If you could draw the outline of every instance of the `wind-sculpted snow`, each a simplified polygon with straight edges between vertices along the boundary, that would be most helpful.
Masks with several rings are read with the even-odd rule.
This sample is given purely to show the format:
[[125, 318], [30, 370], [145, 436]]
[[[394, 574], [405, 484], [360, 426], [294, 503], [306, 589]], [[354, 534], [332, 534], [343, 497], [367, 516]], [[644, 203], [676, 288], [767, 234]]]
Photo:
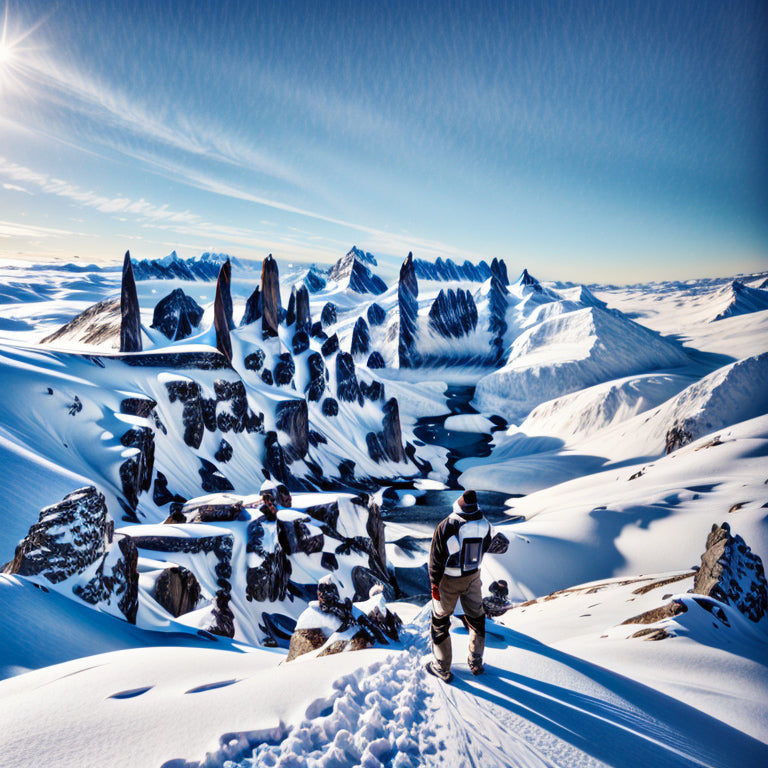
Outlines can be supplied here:
[[687, 356], [677, 347], [641, 326], [619, 316], [591, 307], [547, 319], [520, 334], [513, 343], [505, 365], [497, 371], [480, 379], [477, 385], [474, 403], [482, 410], [499, 413], [509, 420], [519, 420], [540, 403], [605, 381], [640, 372], [664, 368], [672, 369], [689, 363]]

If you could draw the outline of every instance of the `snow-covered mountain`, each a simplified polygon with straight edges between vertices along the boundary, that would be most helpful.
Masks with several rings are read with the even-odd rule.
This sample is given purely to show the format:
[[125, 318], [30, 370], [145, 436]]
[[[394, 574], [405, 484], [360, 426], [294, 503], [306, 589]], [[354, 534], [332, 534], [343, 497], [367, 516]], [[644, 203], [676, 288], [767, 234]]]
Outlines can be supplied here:
[[[360, 765], [761, 765], [768, 760], [768, 589], [763, 570], [768, 554], [765, 459], [768, 442], [768, 310], [760, 304], [764, 275], [623, 287], [542, 282], [525, 270], [511, 283], [503, 261], [472, 265], [405, 259], [397, 282], [383, 283], [375, 256], [354, 247], [330, 271], [266, 259], [256, 267], [213, 255], [196, 260], [208, 269], [190, 281], [173, 255], [152, 279], [133, 281], [130, 258], [123, 269], [0, 264], [0, 486], [3, 502], [0, 554], [0, 704], [5, 762], [149, 766]], [[453, 626], [456, 684], [449, 689], [422, 670], [430, 646], [425, 565], [432, 531], [460, 491], [472, 486], [508, 547], [482, 561], [488, 627], [485, 675], [474, 679], [463, 663], [468, 638], [458, 619]], [[294, 494], [271, 513], [257, 493], [266, 476], [285, 483]]]
[[222, 264], [228, 260], [236, 266], [240, 266], [238, 260], [226, 254], [205, 252], [198, 257], [192, 257], [185, 259], [180, 258], [175, 250], [162, 259], [133, 261], [135, 280], [170, 279], [176, 279], [188, 281], [195, 280], [215, 280]]

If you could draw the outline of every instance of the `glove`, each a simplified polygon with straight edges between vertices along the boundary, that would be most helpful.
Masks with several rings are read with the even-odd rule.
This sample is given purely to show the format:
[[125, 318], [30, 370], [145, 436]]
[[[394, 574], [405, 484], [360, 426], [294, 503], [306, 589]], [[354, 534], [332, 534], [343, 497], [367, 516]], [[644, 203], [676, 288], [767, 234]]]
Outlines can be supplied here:
[[439, 586], [437, 585], [432, 585], [431, 588], [431, 593], [432, 599], [433, 599], [439, 602], [440, 600], [440, 595]]

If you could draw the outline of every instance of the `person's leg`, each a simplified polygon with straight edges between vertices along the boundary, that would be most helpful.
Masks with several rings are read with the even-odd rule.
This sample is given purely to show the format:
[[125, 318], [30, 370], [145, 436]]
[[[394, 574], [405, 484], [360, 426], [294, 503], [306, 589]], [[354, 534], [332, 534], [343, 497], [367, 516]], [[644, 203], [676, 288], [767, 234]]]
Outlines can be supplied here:
[[485, 644], [485, 613], [482, 601], [481, 582], [479, 571], [470, 580], [461, 596], [461, 601], [467, 623], [469, 634], [469, 658], [471, 667], [473, 660], [481, 665]]
[[450, 636], [450, 620], [460, 593], [455, 583], [459, 579], [444, 576], [439, 585], [440, 595], [440, 601], [432, 600], [431, 636], [433, 647], [433, 653], [438, 666], [443, 673], [447, 675], [450, 669], [452, 660], [452, 652]]

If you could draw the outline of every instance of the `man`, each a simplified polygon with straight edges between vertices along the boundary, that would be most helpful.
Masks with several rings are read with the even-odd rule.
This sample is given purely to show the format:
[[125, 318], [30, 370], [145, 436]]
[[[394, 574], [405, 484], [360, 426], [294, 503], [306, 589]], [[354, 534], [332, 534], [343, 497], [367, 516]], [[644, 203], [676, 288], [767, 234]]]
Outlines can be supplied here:
[[452, 654], [450, 635], [450, 622], [457, 600], [461, 600], [469, 632], [469, 653], [468, 664], [472, 674], [477, 675], [484, 671], [482, 660], [485, 643], [485, 615], [482, 601], [480, 567], [483, 555], [489, 550], [492, 537], [492, 528], [479, 509], [475, 490], [467, 490], [454, 504], [452, 513], [439, 523], [433, 535], [429, 559], [429, 570], [432, 598], [431, 633], [435, 660], [428, 663], [428, 671], [446, 681], [452, 679], [451, 668]]

